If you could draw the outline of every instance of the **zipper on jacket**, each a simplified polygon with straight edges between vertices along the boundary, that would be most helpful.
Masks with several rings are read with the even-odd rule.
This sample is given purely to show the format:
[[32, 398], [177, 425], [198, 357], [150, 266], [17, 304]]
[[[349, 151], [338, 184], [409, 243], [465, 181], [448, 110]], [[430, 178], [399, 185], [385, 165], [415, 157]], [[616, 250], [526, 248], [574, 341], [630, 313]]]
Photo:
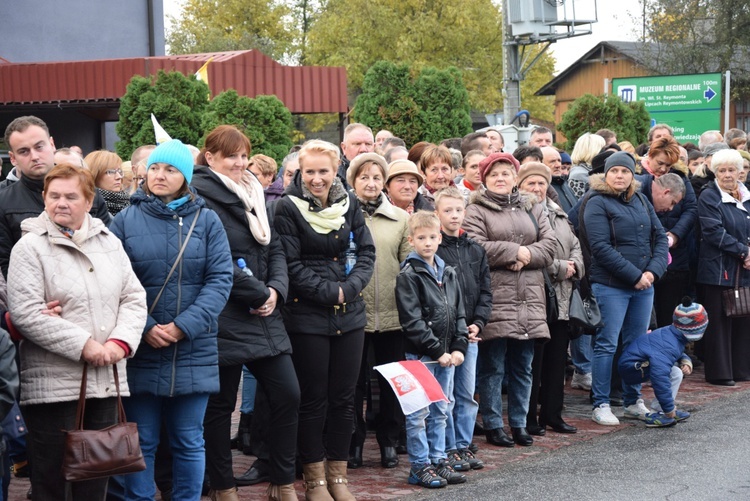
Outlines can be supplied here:
[[[380, 330], [379, 300], [378, 270], [378, 261], [376, 258], [374, 265], [374, 270], [373, 274], [374, 282], [375, 299], [374, 312], [374, 331], [377, 332]], [[370, 231], [372, 232], [371, 227], [373, 223], [373, 219], [372, 215], [367, 214], [370, 221]]]
[[[450, 328], [451, 315], [450, 310], [448, 303], [447, 294], [444, 286], [439, 282], [437, 280], [432, 274], [425, 270], [420, 270], [419, 268], [415, 268], [415, 271], [422, 273], [426, 273], [433, 281], [437, 287], [443, 300], [445, 306], [446, 314], [448, 322], [446, 326], [446, 329]], [[444, 335], [444, 352], [448, 354], [448, 332], [447, 330], [443, 333]]]
[[[174, 396], [176, 372], [176, 363], [178, 348], [175, 342], [172, 358], [170, 392], [169, 391], [170, 397]], [[177, 310], [175, 314], [175, 319], [180, 313], [181, 286], [182, 274], [182, 261], [179, 265], [178, 280], [178, 285], [177, 283], [178, 291]], [[178, 216], [178, 249], [182, 248], [182, 238], [183, 218]]]

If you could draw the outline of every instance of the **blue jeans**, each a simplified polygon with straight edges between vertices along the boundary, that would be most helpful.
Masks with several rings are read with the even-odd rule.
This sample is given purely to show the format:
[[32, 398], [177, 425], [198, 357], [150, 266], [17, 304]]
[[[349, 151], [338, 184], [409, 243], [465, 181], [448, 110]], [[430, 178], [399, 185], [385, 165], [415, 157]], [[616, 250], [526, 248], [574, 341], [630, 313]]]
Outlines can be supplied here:
[[507, 369], [508, 379], [507, 393], [508, 397], [508, 420], [511, 427], [518, 428], [525, 428], [532, 385], [532, 363], [534, 351], [534, 342], [500, 338], [480, 342], [478, 355], [479, 367], [477, 382], [477, 386], [480, 397], [479, 409], [482, 415], [483, 424], [486, 430], [498, 429], [503, 427], [502, 409], [502, 382], [506, 372], [505, 361], [507, 352], [508, 358], [508, 365]]
[[246, 414], [252, 413], [254, 409], [255, 398], [257, 386], [257, 382], [254, 376], [246, 366], [243, 366], [242, 371], [243, 376], [242, 383], [242, 400], [240, 410], [241, 413]]
[[[405, 416], [407, 443], [407, 448], [411, 465], [415, 469], [421, 468], [431, 463], [435, 463], [447, 458], [445, 434], [448, 409], [449, 402], [440, 401], [431, 404], [427, 407]], [[426, 363], [425, 367], [435, 376], [446, 396], [451, 396], [453, 389], [454, 367], [442, 367], [437, 363]], [[424, 362], [432, 362], [431, 357], [406, 353], [406, 360], [420, 360]]]
[[446, 431], [446, 450], [461, 449], [467, 448], [472, 441], [475, 423], [479, 406], [474, 397], [476, 382], [476, 370], [478, 351], [478, 343], [469, 343], [463, 364], [454, 368], [453, 395], [448, 395], [451, 401], [448, 408]]
[[[647, 332], [649, 326], [654, 294], [653, 287], [643, 290], [615, 288], [594, 282], [592, 290], [598, 301], [604, 324], [597, 332], [594, 342], [594, 349], [592, 363], [592, 388], [595, 408], [602, 404], [609, 404], [613, 360], [618, 342], [618, 335], [622, 336], [623, 351], [627, 349], [628, 345], [634, 340]], [[629, 385], [623, 381], [623, 402], [625, 406], [634, 404], [641, 395], [641, 384]]]
[[592, 336], [586, 335], [582, 335], [578, 338], [570, 341], [570, 352], [572, 361], [575, 368], [575, 372], [579, 374], [591, 374], [591, 363], [593, 356]]
[[203, 420], [209, 396], [208, 394], [195, 394], [172, 397], [160, 397], [147, 394], [130, 396], [123, 401], [128, 419], [137, 423], [141, 447], [146, 464], [146, 470], [124, 476], [125, 484], [125, 499], [130, 500], [155, 500], [154, 457], [159, 441], [162, 418], [167, 428], [173, 459], [173, 501], [195, 500], [200, 498], [205, 470], [205, 454], [203, 434]]

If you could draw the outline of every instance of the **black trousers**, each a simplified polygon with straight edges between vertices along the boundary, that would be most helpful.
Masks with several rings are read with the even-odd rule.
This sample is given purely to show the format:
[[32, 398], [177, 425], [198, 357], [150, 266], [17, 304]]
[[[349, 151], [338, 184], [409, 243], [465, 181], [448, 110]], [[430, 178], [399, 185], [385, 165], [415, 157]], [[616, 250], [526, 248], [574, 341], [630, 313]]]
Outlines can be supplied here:
[[723, 309], [722, 292], [730, 288], [721, 286], [697, 284], [697, 300], [705, 307], [709, 319], [709, 323], [702, 340], [702, 359], [705, 365], [705, 377], [707, 381], [732, 379], [742, 381], [750, 380], [750, 317], [732, 318], [726, 316]]
[[[527, 425], [535, 425], [539, 423], [552, 424], [559, 424], [563, 422], [562, 415], [564, 394], [566, 359], [569, 340], [567, 321], [557, 321], [549, 325], [551, 339], [544, 344], [536, 344], [532, 366], [532, 387], [527, 420]], [[537, 419], [537, 405], [540, 405], [538, 422]]]
[[[75, 428], [77, 401], [26, 405], [21, 409], [28, 428], [27, 443], [29, 454], [29, 459], [34, 464], [31, 474], [31, 483], [33, 491], [33, 500], [49, 501], [60, 500], [71, 501], [76, 500], [105, 500], [107, 490], [108, 478], [77, 482], [65, 482], [61, 472], [65, 445], [65, 435], [63, 430], [70, 430]], [[117, 398], [88, 398], [86, 402], [84, 418], [84, 429], [103, 429], [116, 423]]]
[[[404, 360], [404, 334], [401, 330], [373, 333], [365, 333], [365, 337], [360, 372], [355, 392], [354, 408], [356, 421], [352, 444], [362, 447], [366, 437], [366, 424], [363, 406], [366, 394], [367, 384], [371, 374], [371, 368], [368, 363], [368, 348], [372, 345], [375, 362], [375, 366]], [[378, 444], [382, 447], [394, 447], [398, 446], [400, 430], [404, 424], [404, 416], [393, 391], [388, 382], [378, 373], [377, 377], [379, 389], [379, 411], [376, 417], [376, 436]]]
[[688, 270], [668, 270], [666, 274], [654, 285], [654, 307], [658, 327], [666, 326], [671, 324], [674, 310], [678, 306], [685, 295], [689, 295], [690, 273]]
[[[265, 392], [273, 418], [268, 429], [270, 479], [271, 483], [281, 485], [293, 483], [295, 478], [295, 448], [297, 439], [298, 409], [300, 398], [300, 391], [290, 355], [284, 354], [257, 360], [245, 364], [258, 381], [258, 390]], [[230, 489], [235, 486], [233, 475], [231, 445], [231, 415], [235, 408], [240, 379], [242, 374], [242, 365], [219, 367], [220, 392], [210, 396], [204, 420], [204, 433], [206, 452], [206, 469], [213, 489], [218, 490]]]
[[293, 348], [293, 358], [302, 396], [299, 414], [298, 453], [302, 464], [318, 463], [326, 459], [334, 461], [347, 461], [354, 422], [354, 392], [359, 373], [364, 339], [364, 330], [360, 329], [335, 336], [289, 333]]

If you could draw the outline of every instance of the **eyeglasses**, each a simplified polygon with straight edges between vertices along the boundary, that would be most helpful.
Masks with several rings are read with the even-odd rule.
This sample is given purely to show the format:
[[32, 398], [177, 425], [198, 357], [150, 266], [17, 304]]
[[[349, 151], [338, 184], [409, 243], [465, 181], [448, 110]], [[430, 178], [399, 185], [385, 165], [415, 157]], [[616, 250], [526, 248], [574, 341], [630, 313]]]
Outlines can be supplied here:
[[107, 175], [112, 176], [118, 175], [123, 176], [124, 174], [123, 170], [121, 169], [109, 169], [105, 171]]

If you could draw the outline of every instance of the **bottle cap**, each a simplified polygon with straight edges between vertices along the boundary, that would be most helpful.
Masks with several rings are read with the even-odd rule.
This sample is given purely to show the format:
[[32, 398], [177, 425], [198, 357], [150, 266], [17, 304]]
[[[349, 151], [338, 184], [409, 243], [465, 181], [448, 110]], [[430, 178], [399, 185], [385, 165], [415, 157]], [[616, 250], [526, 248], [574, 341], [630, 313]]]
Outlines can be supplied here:
[[246, 261], [242, 258], [238, 258], [237, 260], [237, 264], [240, 269], [244, 269], [247, 265], [246, 266]]

